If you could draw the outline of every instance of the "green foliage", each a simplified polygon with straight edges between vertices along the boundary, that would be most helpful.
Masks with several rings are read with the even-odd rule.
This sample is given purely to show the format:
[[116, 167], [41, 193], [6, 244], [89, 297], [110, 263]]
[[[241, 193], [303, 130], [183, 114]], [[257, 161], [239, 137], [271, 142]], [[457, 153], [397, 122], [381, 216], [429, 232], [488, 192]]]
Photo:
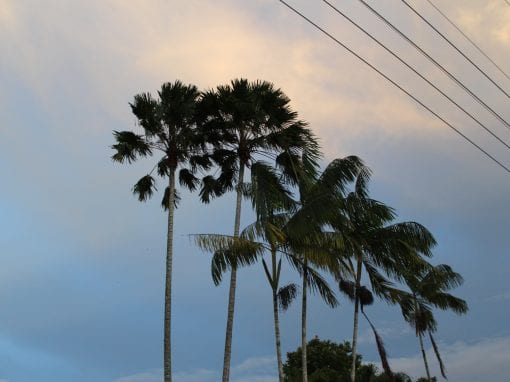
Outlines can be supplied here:
[[[172, 175], [181, 166], [178, 176], [179, 184], [193, 191], [199, 185], [199, 179], [195, 176], [196, 170], [208, 170], [212, 163], [205, 151], [207, 144], [207, 135], [197, 126], [197, 106], [200, 96], [198, 89], [193, 85], [185, 85], [178, 80], [173, 83], [166, 83], [162, 85], [157, 98], [148, 93], [137, 94], [130, 106], [143, 132], [139, 134], [129, 131], [113, 131], [115, 142], [111, 147], [114, 151], [111, 160], [121, 163], [134, 163], [137, 159], [153, 156], [156, 152], [162, 154], [152, 171], [140, 179], [133, 188], [133, 192], [140, 201], [146, 201], [156, 192], [156, 179], [151, 175], [155, 170], [160, 177], [166, 178]], [[168, 191], [166, 188], [162, 203], [163, 209], [168, 207]], [[173, 199], [176, 205], [179, 197]]]
[[[307, 365], [309, 377], [309, 382], [346, 382], [350, 381], [350, 371], [352, 352], [350, 344], [347, 341], [340, 345], [330, 341], [323, 341], [316, 338], [308, 342], [307, 347]], [[285, 382], [302, 382], [302, 351], [300, 346], [296, 351], [287, 353], [287, 360], [284, 365]], [[359, 365], [362, 357], [358, 357]]]
[[[308, 380], [311, 382], [350, 382], [350, 373], [352, 350], [349, 342], [338, 344], [331, 341], [315, 338], [308, 342], [307, 348], [308, 358]], [[356, 382], [412, 382], [411, 378], [403, 372], [393, 374], [393, 379], [385, 373], [381, 373], [375, 365], [371, 364], [361, 364], [362, 357], [357, 354], [356, 371]], [[296, 351], [287, 353], [287, 359], [284, 365], [285, 382], [302, 382], [302, 369], [301, 346]], [[425, 379], [421, 379], [417, 381], [427, 382]], [[431, 381], [436, 382], [435, 377]]]
[[277, 295], [279, 306], [282, 311], [286, 311], [290, 306], [293, 301], [297, 296], [298, 292], [298, 288], [296, 284], [292, 283], [291, 283], [279, 289]]

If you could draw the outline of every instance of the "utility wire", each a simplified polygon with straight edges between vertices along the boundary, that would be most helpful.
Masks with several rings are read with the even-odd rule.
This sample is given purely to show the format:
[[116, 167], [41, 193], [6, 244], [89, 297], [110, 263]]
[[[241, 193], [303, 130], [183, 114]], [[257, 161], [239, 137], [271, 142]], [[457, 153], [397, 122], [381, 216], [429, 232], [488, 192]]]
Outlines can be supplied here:
[[420, 18], [431, 28], [438, 34], [452, 47], [460, 54], [469, 62], [484, 76], [500, 90], [504, 94], [510, 99], [510, 95], [493, 80], [475, 63], [465, 54], [459, 49], [442, 33], [432, 24], [409, 4], [406, 0], [400, 0]]
[[500, 122], [504, 124], [506, 128], [510, 130], [510, 125], [504, 118], [488, 105], [474, 93], [455, 76], [451, 73], [442, 65], [430, 55], [419, 46], [399, 29], [386, 18], [376, 10], [372, 7], [364, 0], [357, 0], [360, 2], [381, 20], [417, 50], [459, 86], [463, 89], [481, 105], [494, 115]]
[[503, 0], [507, 3], [506, 4], [510, 6], [510, 1], [506, 0]]
[[[481, 49], [479, 45], [475, 43], [472, 39], [463, 32], [457, 24], [456, 24], [443, 12], [430, 0], [426, 0], [439, 14], [448, 21], [450, 25], [451, 25], [475, 47], [478, 51], [480, 53], [496, 67], [506, 78], [510, 80], [510, 76], [495, 62]], [[509, 0], [504, 0], [507, 1]]]
[[482, 123], [454, 100], [439, 88], [435, 84], [425, 77], [412, 66], [405, 61], [392, 51], [385, 45], [376, 38], [353, 20], [343, 12], [326, 0], [321, 0], [337, 13], [342, 16], [358, 29], [360, 30], [399, 61], [403, 64], [427, 83], [453, 104], [467, 115], [475, 122], [486, 131], [501, 143], [508, 149], [510, 149], [510, 146]]
[[469, 138], [425, 104], [400, 85], [378, 69], [368, 61], [328, 32], [303, 14], [283, 0], [277, 0], [317, 29], [336, 43], [342, 47], [384, 78], [428, 111], [462, 137], [468, 142], [475, 147], [507, 172], [510, 173], [510, 168], [506, 166]]

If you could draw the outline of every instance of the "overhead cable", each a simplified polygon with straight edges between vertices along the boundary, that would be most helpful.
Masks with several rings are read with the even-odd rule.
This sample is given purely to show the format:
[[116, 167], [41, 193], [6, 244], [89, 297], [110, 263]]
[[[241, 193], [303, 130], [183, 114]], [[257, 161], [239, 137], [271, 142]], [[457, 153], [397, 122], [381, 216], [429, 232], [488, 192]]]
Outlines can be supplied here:
[[506, 166], [468, 137], [425, 104], [411, 93], [378, 69], [366, 59], [361, 56], [352, 49], [343, 43], [316, 23], [283, 0], [277, 0], [302, 18], [336, 43], [342, 47], [384, 78], [424, 108], [450, 128], [472, 145], [480, 151], [487, 157], [509, 173], [510, 173], [510, 168]]
[[375, 15], [417, 50], [430, 61], [459, 86], [463, 89], [481, 105], [487, 109], [491, 113], [502, 123], [504, 124], [506, 128], [510, 130], [510, 124], [498, 113], [492, 108], [488, 105], [461, 81], [436, 60], [429, 54], [425, 51], [379, 12], [371, 6], [364, 0], [357, 0], [361, 3]]
[[450, 25], [454, 27], [458, 32], [472, 44], [478, 51], [480, 53], [498, 69], [500, 73], [502, 73], [506, 78], [510, 80], [510, 76], [492, 59], [482, 50], [478, 44], [474, 42], [471, 38], [462, 31], [459, 26], [455, 23], [443, 12], [430, 0], [426, 0], [440, 15], [448, 21]]
[[321, 0], [337, 13], [342, 16], [353, 25], [360, 30], [366, 35], [370, 38], [413, 72], [447, 99], [459, 109], [462, 111], [487, 132], [491, 135], [508, 149], [510, 149], [510, 146], [491, 130], [449, 96], [432, 82], [424, 76], [415, 68], [409, 64], [366, 30], [354, 21], [351, 18], [328, 1], [326, 0]]
[[505, 95], [510, 99], [510, 95], [499, 85], [490, 77], [475, 63], [463, 52], [454, 44], [440, 31], [414, 8], [405, 0], [401, 0], [407, 7], [421, 19], [431, 28], [438, 34], [453, 48], [460, 54], [469, 62], [485, 77]]

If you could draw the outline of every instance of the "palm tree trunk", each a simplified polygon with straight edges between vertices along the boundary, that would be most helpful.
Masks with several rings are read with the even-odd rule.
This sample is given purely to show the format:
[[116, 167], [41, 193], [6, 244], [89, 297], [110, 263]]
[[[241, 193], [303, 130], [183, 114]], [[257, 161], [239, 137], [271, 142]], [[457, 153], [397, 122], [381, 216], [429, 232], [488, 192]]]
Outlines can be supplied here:
[[280, 334], [279, 319], [278, 308], [277, 291], [273, 287], [273, 303], [274, 325], [275, 332], [276, 348], [278, 370], [279, 382], [283, 382], [283, 366], [281, 352], [281, 343]]
[[[229, 382], [232, 345], [232, 339], [234, 316], [237, 268], [233, 267], [231, 273], [228, 304], [226, 332], [223, 369], [222, 382]], [[237, 187], [235, 219], [234, 226], [234, 237], [238, 237], [240, 229], [241, 206], [242, 196], [242, 186], [244, 178], [244, 164], [240, 163], [239, 178]]]
[[431, 378], [429, 368], [427, 359], [423, 343], [423, 340], [421, 332], [418, 333], [418, 334], [420, 345], [420, 347], [422, 354], [426, 371], [428, 382], [431, 382]]
[[307, 262], [305, 258], [304, 263], [303, 275], [302, 292], [302, 321], [301, 330], [302, 352], [302, 382], [308, 382], [307, 361], [307, 332], [306, 334], [307, 324], [306, 320], [307, 316]]
[[357, 265], [355, 288], [354, 295], [355, 295], [354, 314], [353, 332], [352, 349], [352, 354], [351, 377], [351, 382], [355, 382], [356, 372], [356, 365], [357, 337], [358, 327], [359, 305], [359, 300], [358, 291], [360, 286], [360, 282], [362, 270], [362, 262], [358, 260]]
[[168, 215], [167, 238], [166, 274], [165, 285], [165, 297], [164, 320], [164, 382], [172, 382], [171, 361], [171, 301], [172, 273], [173, 243], [173, 230], [175, 190], [175, 169], [171, 169], [169, 175], [169, 182]]
[[278, 296], [277, 296], [279, 281], [279, 273], [277, 267], [276, 250], [273, 245], [271, 249], [272, 269], [272, 275], [269, 280], [271, 284], [273, 301], [274, 328], [275, 332], [276, 351], [277, 359], [279, 382], [283, 382], [283, 366], [281, 352], [281, 347], [280, 328], [279, 323], [278, 300]]

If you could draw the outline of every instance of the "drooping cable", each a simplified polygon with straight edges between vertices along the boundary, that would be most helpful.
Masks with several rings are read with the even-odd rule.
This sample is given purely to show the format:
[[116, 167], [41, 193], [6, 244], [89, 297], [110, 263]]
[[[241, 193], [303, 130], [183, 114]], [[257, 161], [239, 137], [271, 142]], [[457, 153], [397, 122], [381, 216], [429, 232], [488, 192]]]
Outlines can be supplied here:
[[470, 63], [487, 79], [503, 93], [506, 97], [510, 99], [510, 95], [498, 84], [490, 77], [475, 63], [463, 52], [453, 43], [440, 31], [413, 7], [405, 0], [401, 0], [405, 5], [431, 28], [439, 35], [453, 48], [461, 55]]
[[510, 80], [510, 76], [492, 59], [482, 50], [480, 46], [476, 43], [467, 35], [461, 30], [459, 26], [455, 23], [440, 9], [430, 0], [426, 0], [443, 18], [447, 20], [449, 24], [455, 28], [460, 34], [470, 42], [472, 46], [476, 48], [479, 53], [481, 54], [497, 68], [506, 78]]
[[510, 168], [506, 166], [468, 137], [425, 104], [395, 81], [378, 69], [366, 59], [361, 56], [352, 49], [343, 43], [320, 26], [302, 13], [283, 0], [277, 0], [306, 21], [332, 40], [357, 58], [393, 85], [412, 99], [454, 131], [472, 145], [480, 151], [487, 157], [509, 173], [510, 173]]
[[392, 23], [364, 0], [357, 0], [361, 3], [389, 27], [396, 32], [399, 36], [405, 40], [417, 50], [460, 87], [464, 90], [481, 105], [497, 118], [500, 122], [504, 124], [506, 128], [510, 130], [510, 124], [498, 113], [488, 105], [461, 81], [430, 55], [425, 51]]
[[362, 27], [354, 21], [347, 15], [328, 1], [329, 0], [321, 0], [334, 11], [343, 17], [366, 35], [389, 53], [395, 58], [437, 91], [444, 97], [462, 111], [481, 127], [507, 148], [510, 149], [510, 146], [491, 130], [487, 127], [475, 117], [438, 87], [431, 81], [421, 74], [419, 71], [404, 60]]

